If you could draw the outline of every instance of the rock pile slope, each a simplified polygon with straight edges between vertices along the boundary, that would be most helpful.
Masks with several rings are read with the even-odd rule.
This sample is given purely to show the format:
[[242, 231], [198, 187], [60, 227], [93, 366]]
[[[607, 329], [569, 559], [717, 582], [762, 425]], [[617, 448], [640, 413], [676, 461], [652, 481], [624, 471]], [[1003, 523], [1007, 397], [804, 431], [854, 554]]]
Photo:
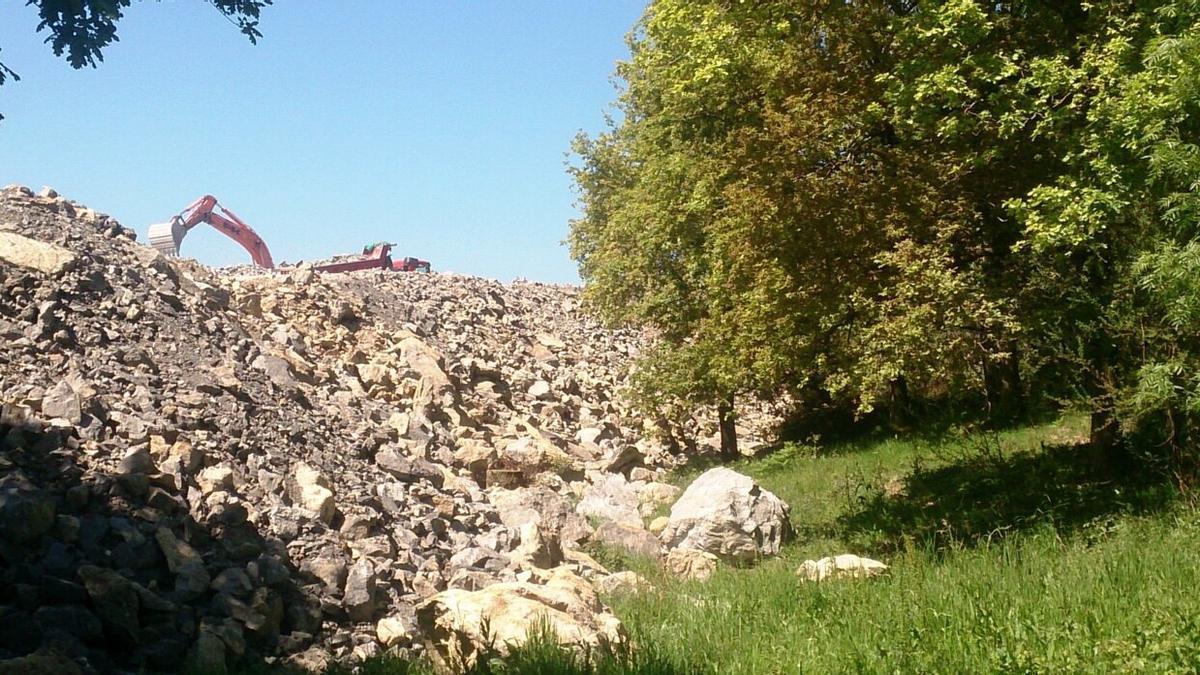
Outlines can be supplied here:
[[[314, 668], [387, 650], [443, 650], [430, 633], [474, 630], [464, 608], [515, 606], [527, 617], [542, 603], [566, 641], [590, 644], [621, 636], [620, 624], [599, 603], [589, 583], [607, 572], [577, 547], [593, 537], [636, 540], [645, 552], [659, 550], [641, 520], [675, 498], [677, 489], [654, 481], [675, 460], [618, 396], [644, 339], [633, 332], [605, 329], [580, 311], [577, 289], [445, 275], [380, 273], [324, 275], [302, 267], [283, 273], [228, 273], [158, 255], [113, 219], [47, 192], [9, 187], [0, 195], [0, 660], [48, 658], [88, 672], [176, 671], [187, 663], [215, 672], [249, 656]], [[596, 521], [614, 521], [597, 535]]]

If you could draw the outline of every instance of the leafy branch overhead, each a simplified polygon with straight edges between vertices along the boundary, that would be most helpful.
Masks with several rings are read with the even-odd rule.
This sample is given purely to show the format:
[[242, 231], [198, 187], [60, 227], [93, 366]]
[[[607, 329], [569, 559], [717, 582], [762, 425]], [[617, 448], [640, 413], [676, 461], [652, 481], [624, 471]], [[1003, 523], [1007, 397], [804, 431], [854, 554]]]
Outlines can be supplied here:
[[[56, 56], [64, 57], [71, 66], [78, 69], [87, 66], [96, 67], [103, 59], [103, 50], [118, 40], [117, 27], [125, 9], [132, 5], [132, 0], [28, 0], [27, 4], [37, 6], [40, 20], [36, 28], [39, 32], [46, 30], [49, 34], [46, 40]], [[258, 28], [261, 11], [264, 7], [272, 4], [273, 0], [204, 0], [232, 22], [254, 44], [262, 35]], [[0, 62], [0, 85], [10, 78], [18, 80], [18, 74]]]

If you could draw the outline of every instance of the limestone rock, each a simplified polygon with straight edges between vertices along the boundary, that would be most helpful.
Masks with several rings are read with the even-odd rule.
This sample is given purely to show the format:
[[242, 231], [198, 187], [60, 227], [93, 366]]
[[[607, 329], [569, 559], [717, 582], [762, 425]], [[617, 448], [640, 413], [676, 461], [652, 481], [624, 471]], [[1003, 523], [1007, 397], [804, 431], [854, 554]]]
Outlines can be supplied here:
[[645, 460], [643, 453], [637, 447], [630, 445], [625, 445], [616, 450], [604, 459], [604, 471], [608, 473], [619, 473], [628, 475], [635, 468], [643, 465]]
[[656, 536], [660, 536], [662, 532], [666, 529], [670, 522], [669, 518], [665, 516], [660, 516], [651, 520], [646, 529]]
[[77, 259], [76, 254], [59, 246], [28, 238], [15, 233], [0, 230], [0, 262], [37, 271], [49, 275], [57, 275], [61, 273]]
[[581, 515], [575, 512], [568, 500], [550, 488], [538, 486], [512, 489], [494, 488], [488, 490], [488, 499], [495, 508], [502, 523], [509, 528], [518, 529], [529, 522], [537, 523], [544, 536], [555, 536], [567, 546], [591, 537], [592, 529]]
[[648, 591], [652, 589], [651, 585], [643, 576], [631, 571], [620, 571], [600, 578], [596, 583], [597, 589], [602, 593], [611, 595], [634, 594]]
[[562, 567], [552, 573], [545, 584], [514, 582], [494, 584], [478, 591], [450, 590], [438, 594], [416, 608], [418, 621], [430, 644], [430, 650], [444, 663], [471, 664], [482, 650], [491, 645], [502, 653], [525, 642], [532, 630], [544, 624], [562, 645], [582, 647], [597, 647], [603, 644], [615, 644], [624, 640], [624, 632], [618, 619], [602, 606], [588, 583]]
[[188, 663], [190, 668], [199, 673], [210, 673], [214, 675], [222, 674], [227, 672], [226, 652], [226, 645], [217, 633], [208, 629], [202, 629], [188, 656]]
[[119, 473], [125, 475], [145, 474], [154, 471], [154, 466], [153, 461], [149, 451], [148, 445], [143, 444], [129, 449], [122, 458], [118, 468]]
[[336, 511], [333, 491], [329, 487], [328, 481], [317, 471], [304, 462], [299, 462], [294, 470], [293, 477], [296, 487], [293, 498], [299, 507], [316, 515], [318, 519], [327, 524], [331, 523]]
[[456, 393], [454, 387], [442, 366], [445, 357], [435, 348], [415, 336], [402, 338], [398, 345], [403, 359], [410, 369], [416, 373], [420, 382], [414, 399], [420, 403], [427, 404], [436, 401], [446, 401], [448, 396], [452, 401]]
[[571, 467], [574, 462], [573, 458], [545, 435], [527, 435], [511, 441], [504, 445], [499, 455], [512, 464], [523, 469], [528, 473], [534, 473], [547, 470], [557, 470]]
[[717, 568], [718, 560], [717, 556], [707, 552], [693, 549], [676, 548], [668, 551], [665, 561], [665, 568], [676, 576], [683, 579], [703, 581], [708, 579]]
[[842, 554], [836, 556], [822, 558], [818, 560], [806, 560], [796, 571], [797, 576], [807, 581], [821, 581], [833, 578], [864, 578], [876, 576], [885, 573], [889, 566], [881, 562], [851, 554]]
[[311, 576], [322, 582], [327, 590], [331, 592], [342, 592], [348, 576], [348, 567], [346, 558], [335, 550], [325, 549], [315, 555], [305, 558], [301, 564], [301, 570]]
[[389, 648], [410, 643], [413, 639], [416, 628], [416, 618], [414, 608], [410, 606], [401, 605], [398, 609], [403, 611], [398, 611], [380, 620], [376, 625], [376, 638], [385, 648]]
[[76, 663], [66, 656], [52, 649], [47, 649], [36, 652], [23, 657], [5, 660], [0, 660], [0, 673], [9, 673], [25, 675], [82, 675], [83, 672]]
[[672, 507], [668, 524], [660, 537], [669, 548], [695, 549], [708, 552], [728, 561], [738, 563], [750, 562], [763, 556], [777, 554], [785, 537], [791, 535], [787, 504], [771, 493], [761, 488], [751, 478], [724, 467], [718, 467], [707, 471], [695, 480]]
[[[15, 187], [0, 190], [0, 384], [0, 559], [11, 602], [0, 605], [0, 658], [52, 645], [82, 652], [97, 672], [180, 672], [191, 661], [218, 673], [250, 650], [281, 665], [345, 662], [374, 653], [379, 640], [404, 649], [421, 640], [412, 607], [448, 588], [474, 593], [504, 583], [527, 583], [543, 594], [573, 586], [553, 565], [568, 566], [582, 585], [568, 594], [585, 599], [608, 570], [573, 546], [592, 537], [591, 520], [637, 526], [666, 492], [651, 481], [686, 460], [682, 451], [710, 433], [711, 410], [671, 425], [635, 414], [617, 393], [629, 383], [631, 361], [652, 339], [635, 330], [607, 328], [580, 308], [580, 289], [568, 286], [494, 281], [452, 274], [314, 273], [311, 264], [286, 273], [249, 268], [213, 269], [191, 260], [163, 257], [112, 218], [58, 196]], [[597, 605], [576, 617], [564, 603], [544, 601], [586, 627], [609, 621]], [[740, 402], [739, 421], [771, 421], [768, 408]], [[382, 617], [399, 622], [390, 633], [373, 621]]]
[[642, 527], [642, 518], [638, 511], [638, 497], [636, 489], [618, 474], [605, 474], [585, 489], [576, 510], [582, 515], [595, 518], [601, 521], [612, 521]]
[[21, 474], [17, 473], [0, 478], [0, 535], [19, 543], [31, 542], [54, 528], [56, 517], [56, 505], [49, 495], [39, 489]]
[[34, 613], [34, 621], [43, 633], [51, 631], [63, 631], [82, 640], [89, 641], [102, 640], [103, 632], [101, 621], [85, 607], [66, 605], [64, 606], [41, 606]]
[[112, 570], [88, 565], [79, 568], [79, 575], [94, 606], [96, 612], [109, 630], [127, 644], [136, 644], [140, 629], [138, 612], [141, 601], [141, 596], [132, 582]]
[[206, 495], [218, 490], [232, 490], [234, 487], [234, 474], [232, 469], [226, 466], [212, 466], [202, 470], [196, 480], [202, 492]]
[[378, 466], [401, 481], [412, 482], [421, 479], [426, 480], [440, 488], [444, 483], [444, 475], [436, 465], [424, 459], [403, 457], [392, 448], [387, 448], [376, 454], [375, 459]]
[[530, 397], [539, 400], [548, 400], [553, 397], [551, 385], [544, 380], [538, 380], [531, 385], [527, 392]]
[[189, 598], [197, 597], [209, 589], [210, 576], [199, 554], [188, 544], [177, 539], [170, 529], [161, 526], [155, 533], [155, 538], [167, 562], [169, 570], [176, 575], [176, 590], [182, 597]]
[[563, 553], [560, 543], [555, 539], [544, 537], [536, 522], [527, 522], [519, 528], [519, 544], [512, 552], [512, 557], [523, 562], [527, 566], [532, 566], [542, 568], [553, 568], [563, 561]]
[[682, 491], [677, 487], [666, 483], [650, 482], [638, 489], [639, 509], [642, 516], [649, 517], [662, 506], [670, 504], [676, 500]]
[[41, 401], [42, 414], [48, 418], [60, 418], [76, 424], [80, 422], [82, 417], [80, 396], [66, 380], [60, 380], [57, 384], [46, 392]]
[[349, 570], [343, 593], [343, 604], [351, 620], [358, 623], [370, 621], [375, 611], [376, 579], [374, 567], [368, 559], [360, 559]]
[[596, 530], [594, 536], [595, 540], [633, 555], [654, 559], [658, 559], [662, 554], [662, 546], [659, 540], [652, 534], [641, 527], [612, 521], [608, 521], [600, 525]]

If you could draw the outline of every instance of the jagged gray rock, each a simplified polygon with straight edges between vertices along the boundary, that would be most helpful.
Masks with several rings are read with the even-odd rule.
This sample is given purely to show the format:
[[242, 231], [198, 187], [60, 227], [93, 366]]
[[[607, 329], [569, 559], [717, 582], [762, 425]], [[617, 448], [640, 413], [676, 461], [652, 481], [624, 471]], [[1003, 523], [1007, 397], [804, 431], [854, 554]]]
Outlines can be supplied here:
[[710, 553], [730, 562], [749, 562], [763, 556], [776, 554], [791, 528], [788, 519], [789, 506], [772, 493], [761, 488], [749, 477], [724, 467], [717, 467], [707, 471], [692, 482], [671, 509], [668, 523], [660, 537], [668, 548], [694, 549]]
[[659, 558], [662, 554], [662, 546], [659, 540], [652, 534], [641, 527], [619, 522], [609, 521], [601, 525], [595, 530], [594, 540], [631, 554], [653, 559]]

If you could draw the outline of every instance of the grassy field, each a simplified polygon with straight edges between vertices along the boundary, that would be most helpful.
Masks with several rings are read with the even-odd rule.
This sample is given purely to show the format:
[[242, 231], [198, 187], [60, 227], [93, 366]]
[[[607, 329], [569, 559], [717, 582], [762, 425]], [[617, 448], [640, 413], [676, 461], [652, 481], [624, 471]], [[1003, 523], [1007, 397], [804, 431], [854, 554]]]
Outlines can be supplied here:
[[[483, 664], [478, 672], [541, 673], [758, 673], [1200, 672], [1200, 513], [1178, 499], [1169, 482], [1110, 475], [1092, 468], [1079, 444], [1087, 426], [1082, 419], [1070, 418], [1004, 433], [855, 441], [819, 448], [791, 444], [766, 457], [739, 463], [733, 468], [753, 476], [791, 505], [796, 534], [780, 556], [746, 569], [722, 568], [706, 583], [671, 580], [644, 561], [627, 561], [655, 584], [654, 593], [607, 598], [632, 634], [634, 652], [587, 659], [571, 658], [542, 643], [505, 662]], [[805, 559], [846, 552], [881, 559], [892, 567], [885, 577], [814, 584], [799, 581], [792, 572]], [[367, 673], [419, 672], [420, 666], [376, 661]], [[681, 486], [703, 469], [699, 466], [677, 476]]]
[[[722, 569], [707, 583], [678, 583], [645, 566], [639, 569], [656, 583], [658, 593], [610, 599], [638, 644], [681, 672], [746, 673], [847, 672], [1197, 672], [1200, 660], [1200, 515], [1181, 504], [1168, 484], [1116, 479], [1091, 470], [1076, 445], [1086, 427], [1082, 420], [1069, 418], [1055, 423], [998, 434], [850, 443], [821, 450], [792, 445], [769, 457], [736, 466], [790, 503], [797, 536], [780, 557], [747, 569]], [[893, 566], [887, 577], [809, 584], [792, 575], [802, 560], [846, 552], [877, 558]]]

